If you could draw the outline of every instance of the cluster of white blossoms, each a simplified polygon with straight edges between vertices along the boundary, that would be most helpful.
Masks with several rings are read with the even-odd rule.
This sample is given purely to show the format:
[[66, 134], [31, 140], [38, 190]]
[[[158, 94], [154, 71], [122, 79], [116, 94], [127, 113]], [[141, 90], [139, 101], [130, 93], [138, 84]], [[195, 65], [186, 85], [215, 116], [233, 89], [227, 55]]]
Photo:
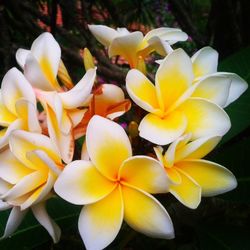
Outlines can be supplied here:
[[[3, 78], [0, 96], [0, 210], [12, 209], [8, 219], [3, 238], [8, 237], [17, 229], [28, 210], [31, 210], [38, 221], [48, 232], [55, 242], [59, 241], [61, 233], [59, 226], [49, 217], [45, 207], [46, 201], [56, 194], [68, 202], [83, 206], [78, 223], [80, 234], [87, 249], [96, 250], [105, 248], [115, 239], [124, 221], [135, 230], [149, 236], [170, 239], [174, 237], [174, 229], [171, 219], [166, 210], [153, 195], [160, 193], [171, 193], [182, 203], [190, 208], [197, 208], [203, 196], [212, 196], [226, 192], [236, 187], [237, 183], [232, 173], [221, 165], [202, 159], [215, 147], [230, 128], [230, 119], [223, 109], [238, 98], [247, 88], [246, 82], [235, 73], [217, 72], [218, 54], [213, 48], [206, 47], [198, 51], [190, 58], [183, 49], [173, 49], [170, 45], [187, 39], [187, 35], [179, 29], [159, 28], [151, 31], [144, 36], [138, 31], [130, 33], [126, 28], [115, 29], [100, 25], [90, 25], [89, 28], [98, 41], [108, 48], [108, 56], [121, 56], [127, 61], [131, 68], [126, 77], [126, 91], [135, 104], [126, 98], [122, 89], [116, 85], [107, 83], [103, 84], [96, 83], [96, 68], [89, 53], [85, 59], [86, 73], [77, 84], [73, 84], [61, 58], [61, 48], [50, 33], [43, 33], [33, 43], [30, 50], [18, 49], [16, 59], [22, 71], [15, 68], [10, 69]], [[155, 157], [144, 155], [132, 156], [133, 141], [119, 123], [117, 118], [137, 106], [148, 112], [138, 126], [139, 136], [151, 142]], [[165, 58], [160, 60], [154, 84], [146, 76], [145, 58], [154, 51]], [[80, 159], [72, 161], [75, 151], [75, 140], [83, 136], [85, 138]]]

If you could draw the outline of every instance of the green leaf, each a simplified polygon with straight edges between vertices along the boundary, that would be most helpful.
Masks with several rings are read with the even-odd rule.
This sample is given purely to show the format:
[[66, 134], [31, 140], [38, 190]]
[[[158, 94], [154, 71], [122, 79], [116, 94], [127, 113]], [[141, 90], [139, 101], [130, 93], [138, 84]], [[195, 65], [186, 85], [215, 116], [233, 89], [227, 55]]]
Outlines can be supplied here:
[[[232, 124], [231, 130], [227, 133], [223, 139], [222, 143], [223, 143], [231, 139], [238, 134], [243, 131], [250, 126], [250, 88], [248, 88], [246, 92], [237, 100], [226, 108], [226, 111], [230, 117]], [[219, 66], [219, 71], [232, 72], [237, 74], [249, 83], [250, 83], [250, 47], [248, 47], [222, 61]]]

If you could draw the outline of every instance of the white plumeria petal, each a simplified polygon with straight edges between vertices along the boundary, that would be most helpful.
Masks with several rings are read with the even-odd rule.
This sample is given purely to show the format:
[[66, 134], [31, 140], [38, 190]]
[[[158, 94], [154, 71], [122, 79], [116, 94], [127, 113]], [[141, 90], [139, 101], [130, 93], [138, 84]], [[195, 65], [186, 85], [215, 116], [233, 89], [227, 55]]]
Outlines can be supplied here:
[[24, 69], [24, 74], [25, 76], [34, 88], [43, 89], [41, 90], [48, 91], [53, 91], [54, 89], [54, 88], [50, 83], [43, 73], [37, 60], [30, 52], [27, 57]]
[[205, 47], [201, 49], [194, 54], [191, 59], [193, 64], [193, 68], [195, 77], [196, 78], [206, 75], [211, 74], [217, 72], [218, 60], [218, 52], [212, 48], [210, 47]]
[[89, 205], [84, 206], [79, 217], [78, 226], [80, 234], [84, 242], [86, 249], [91, 250], [98, 250], [103, 249], [109, 245], [113, 241], [117, 235], [121, 227], [123, 219], [123, 203], [120, 188], [117, 188], [107, 196], [99, 201]]
[[16, 54], [16, 58], [17, 62], [22, 69], [24, 69], [25, 64], [28, 54], [32, 52], [31, 51], [26, 49], [21, 49], [21, 48], [17, 50]]
[[61, 50], [58, 43], [57, 42], [51, 34], [47, 32], [45, 32], [35, 39], [31, 47], [31, 52], [34, 56], [38, 62], [43, 72], [43, 73], [49, 81], [51, 84], [54, 81], [57, 75], [61, 57]]
[[154, 194], [161, 193], [166, 193], [168, 190], [170, 182], [165, 173], [164, 168], [160, 165], [158, 161], [150, 157], [144, 156], [138, 156], [140, 155], [131, 157], [124, 161], [120, 169], [119, 174], [119, 178], [123, 180], [130, 185], [143, 190], [146, 192]]
[[151, 195], [139, 189], [133, 188], [132, 187], [123, 185], [122, 190], [124, 206], [124, 219], [130, 227], [148, 236], [166, 239], [170, 239], [174, 238], [174, 231], [172, 222], [170, 217], [164, 207]]
[[0, 211], [4, 211], [11, 208], [12, 206], [7, 203], [0, 200]]
[[88, 25], [89, 29], [93, 35], [94, 35], [97, 40], [105, 46], [108, 47], [111, 43], [114, 38], [118, 36], [119, 36], [119, 32], [114, 29], [111, 28], [103, 25]]
[[65, 108], [70, 109], [77, 108], [83, 105], [86, 101], [90, 94], [95, 80], [96, 74], [96, 69], [89, 69], [83, 77], [78, 83], [78, 84], [74, 86], [71, 90], [67, 91], [68, 92], [59, 93], [59, 97], [61, 98], [63, 105]]
[[[55, 184], [54, 188], [57, 194], [61, 196], [64, 199], [74, 204], [80, 205], [92, 203], [102, 199], [110, 193], [115, 187], [115, 183], [110, 181], [98, 172], [93, 163], [89, 161], [78, 160], [72, 162], [66, 166], [64, 170], [58, 178]], [[100, 183], [97, 185], [95, 184]]]
[[16, 103], [20, 98], [24, 98], [29, 101], [34, 105], [36, 105], [36, 101], [35, 94], [30, 84], [21, 72], [15, 68], [11, 68], [5, 75], [2, 82], [2, 87], [1, 92], [4, 105], [14, 114], [16, 115]]
[[35, 205], [31, 208], [33, 213], [35, 217], [41, 225], [45, 228], [52, 238], [55, 244], [56, 243], [60, 240], [61, 233], [61, 230], [57, 224], [51, 219], [46, 210], [45, 204], [46, 203], [42, 202]]
[[176, 111], [172, 112], [167, 116], [163, 118], [159, 116], [150, 113], [145, 116], [140, 123], [138, 128], [140, 133], [139, 132], [140, 137], [144, 138], [148, 140], [153, 143], [160, 145], [166, 145], [172, 142], [182, 135], [184, 132], [187, 126], [187, 120], [185, 116], [185, 115], [180, 112], [174, 112]]
[[135, 32], [130, 33], [127, 35], [121, 36], [114, 38], [109, 48], [108, 52], [110, 57], [114, 56], [119, 55], [123, 56], [128, 62], [133, 69], [137, 66], [137, 60], [138, 60], [136, 52], [139, 50], [143, 39], [143, 35], [141, 32], [137, 31]]
[[175, 162], [182, 161], [180, 160], [187, 159], [198, 159], [202, 158], [212, 151], [217, 145], [220, 142], [221, 138], [220, 136], [211, 136], [209, 137], [203, 137], [188, 143], [185, 145], [179, 148], [175, 151]]
[[248, 86], [247, 82], [238, 75], [233, 73], [221, 72], [216, 73], [219, 75], [222, 75], [229, 78], [231, 82], [230, 90], [229, 91], [229, 95], [227, 100], [224, 106], [224, 108], [226, 107], [237, 99], [247, 90]]
[[5, 131], [4, 135], [1, 137], [0, 138], [0, 148], [2, 148], [8, 144], [8, 140], [10, 135], [14, 130], [21, 129], [23, 128], [25, 124], [24, 123], [21, 119], [19, 119], [15, 120], [12, 124], [11, 123]]
[[28, 210], [20, 210], [20, 208], [18, 207], [13, 207], [9, 216], [4, 233], [4, 234], [0, 239], [6, 238], [10, 236], [18, 227], [20, 225]]
[[41, 133], [41, 128], [39, 122], [37, 113], [37, 109], [35, 105], [29, 101], [23, 98], [20, 98], [16, 103], [16, 111], [19, 117], [23, 119], [25, 121], [27, 121], [27, 127], [28, 131], [32, 132]]
[[0, 168], [0, 178], [1, 178], [5, 181], [11, 184], [15, 184], [17, 183], [23, 178], [27, 175], [31, 173], [32, 171], [20, 162], [13, 156], [12, 152], [8, 149], [6, 149], [6, 150], [0, 153], [0, 163], [1, 161]]
[[164, 40], [164, 41], [168, 41], [171, 44], [173, 44], [178, 41], [184, 41], [188, 39], [188, 38], [187, 34], [179, 29], [175, 28], [170, 28], [162, 27], [160, 28], [154, 29], [150, 31], [145, 35], [144, 40], [147, 41], [154, 37], [158, 37]]
[[224, 107], [229, 97], [229, 95], [231, 87], [231, 79], [221, 74], [215, 74], [213, 75], [209, 75], [203, 78], [198, 82], [194, 84], [196, 86], [194, 91], [192, 95], [192, 97], [199, 97], [210, 100], [212, 102], [222, 107]]
[[[122, 127], [118, 124], [102, 117], [95, 115], [91, 119], [88, 125], [86, 135], [86, 139], [87, 149], [91, 160], [96, 167], [103, 175], [112, 180], [116, 180], [119, 168], [123, 162], [125, 160], [132, 155], [132, 151], [130, 142], [128, 137], [126, 133]], [[116, 152], [116, 154], [113, 153]], [[112, 161], [109, 160], [112, 159]]]
[[126, 77], [126, 88], [131, 99], [139, 106], [149, 112], [153, 112], [154, 110], [159, 108], [155, 87], [147, 77], [138, 70], [136, 69], [131, 69], [128, 73]]
[[47, 177], [46, 174], [40, 171], [36, 171], [32, 173], [23, 177], [15, 186], [3, 195], [1, 197], [2, 199], [9, 200], [15, 199], [32, 191], [33, 191], [40, 186], [45, 183]]
[[48, 175], [47, 182], [36, 190], [30, 197], [20, 204], [21, 209], [23, 210], [31, 206], [40, 202], [48, 197], [53, 187], [57, 177], [55, 174], [50, 171], [49, 171]]

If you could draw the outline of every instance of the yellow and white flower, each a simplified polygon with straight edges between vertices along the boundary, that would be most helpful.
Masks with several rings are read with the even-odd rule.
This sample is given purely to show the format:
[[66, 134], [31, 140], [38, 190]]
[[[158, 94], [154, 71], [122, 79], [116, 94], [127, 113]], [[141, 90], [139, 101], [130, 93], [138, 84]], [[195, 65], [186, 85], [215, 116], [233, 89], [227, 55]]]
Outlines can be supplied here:
[[28, 132], [21, 130], [14, 130], [9, 137], [9, 148], [0, 153], [0, 159], [1, 163], [0, 170], [0, 189], [1, 209], [6, 209], [13, 206], [3, 237], [8, 237], [18, 226], [20, 224], [28, 209], [31, 208], [35, 217], [45, 227], [56, 243], [59, 239], [60, 235], [60, 229], [49, 217], [45, 209], [45, 200], [49, 198], [55, 182], [63, 167], [59, 154], [48, 137], [40, 134]]
[[214, 149], [222, 137], [215, 136], [205, 137], [197, 139], [189, 143], [190, 135], [185, 135], [172, 143], [163, 155], [163, 148], [159, 146], [154, 148], [156, 154], [158, 159], [165, 168], [166, 173], [172, 182], [169, 188], [169, 192], [173, 194], [179, 201], [188, 207], [195, 209], [199, 204], [201, 200], [201, 196], [207, 197], [209, 196], [213, 196], [232, 190], [237, 186], [237, 182], [233, 174], [226, 168], [220, 165], [210, 161], [201, 159]]
[[7, 72], [2, 81], [2, 86], [0, 94], [0, 124], [2, 128], [0, 132], [0, 148], [1, 148], [8, 144], [8, 139], [11, 132], [16, 129], [21, 129], [33, 132], [40, 132], [41, 130], [38, 119], [37, 115], [35, 94], [31, 86], [20, 71], [15, 68], [12, 68]]
[[136, 104], [145, 110], [149, 112], [142, 120], [139, 126], [140, 136], [150, 141], [159, 145], [165, 145], [171, 143], [185, 133], [192, 133], [191, 141], [200, 137], [216, 135], [221, 136], [225, 134], [231, 126], [229, 117], [218, 105], [210, 101], [200, 97], [193, 97], [191, 96], [195, 90], [196, 85], [193, 85], [194, 76], [193, 71], [193, 66], [190, 57], [181, 49], [177, 49], [170, 53], [163, 61], [157, 71], [155, 79], [155, 85], [144, 75], [140, 71], [133, 69], [128, 72], [126, 80], [126, 87], [129, 95]]
[[[62, 159], [67, 163], [72, 161], [74, 149], [74, 139], [73, 128], [77, 126], [82, 119], [86, 109], [80, 109], [90, 100], [92, 87], [93, 86], [96, 74], [96, 69], [89, 69], [80, 81], [74, 86], [72, 85], [71, 80], [65, 67], [61, 59], [61, 50], [59, 45], [52, 35], [46, 32], [40, 35], [33, 43], [30, 50], [19, 49], [16, 54], [16, 58], [19, 64], [24, 70], [25, 77], [29, 80], [35, 91], [37, 97], [41, 103], [46, 113], [48, 130], [49, 135], [60, 152]], [[61, 87], [57, 79], [58, 75], [65, 86]], [[69, 87], [68, 92], [66, 87]]]
[[78, 225], [81, 236], [87, 249], [102, 249], [109, 245], [115, 238], [121, 227], [123, 219], [134, 229], [147, 235], [153, 237], [168, 238], [173, 238], [174, 235], [172, 222], [168, 214], [161, 204], [152, 196], [148, 193], [159, 193], [166, 192], [169, 185], [167, 177], [162, 166], [155, 159], [145, 156], [136, 156], [132, 157], [132, 151], [130, 142], [124, 130], [117, 124], [109, 120], [99, 116], [94, 116], [89, 123], [86, 134], [86, 143], [90, 161], [80, 160], [68, 164], [56, 182], [54, 187], [56, 192], [64, 199], [74, 204], [85, 205], [81, 212]]
[[89, 25], [89, 29], [99, 42], [108, 47], [108, 51], [109, 57], [120, 55], [124, 57], [129, 63], [131, 68], [138, 68], [139, 59], [140, 57], [145, 58], [149, 54], [154, 51], [164, 56], [168, 54], [168, 52], [172, 50], [170, 45], [175, 43], [179, 41], [184, 41], [188, 38], [187, 34], [183, 32], [179, 29], [173, 28], [164, 28], [164, 27], [152, 30], [144, 36], [142, 32], [138, 31], [133, 32], [129, 32], [126, 28], [117, 28], [116, 30], [106, 26], [102, 25]]

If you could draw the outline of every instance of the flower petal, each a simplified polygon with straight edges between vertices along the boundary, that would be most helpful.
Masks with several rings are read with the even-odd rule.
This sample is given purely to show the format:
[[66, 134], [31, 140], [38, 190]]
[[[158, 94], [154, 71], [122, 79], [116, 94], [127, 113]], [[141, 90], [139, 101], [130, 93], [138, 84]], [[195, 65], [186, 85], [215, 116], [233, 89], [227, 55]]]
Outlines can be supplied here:
[[4, 233], [4, 234], [0, 239], [6, 238], [8, 237], [18, 228], [26, 214], [28, 210], [20, 210], [20, 208], [18, 207], [13, 207], [13, 209], [12, 209], [8, 219]]
[[174, 236], [174, 231], [172, 222], [167, 212], [161, 204], [152, 196], [140, 190], [123, 185], [122, 190], [124, 205], [124, 219], [128, 225], [132, 227], [133, 229], [151, 237], [163, 238], [168, 239], [172, 239]]
[[55, 90], [55, 88], [49, 81], [44, 74], [37, 60], [34, 56], [34, 55], [30, 53], [27, 57], [24, 69], [24, 74], [25, 76], [34, 88], [43, 89], [41, 90], [47, 91], [51, 91]]
[[181, 183], [179, 184], [174, 185], [170, 186], [170, 193], [174, 195], [181, 203], [188, 207], [192, 209], [196, 209], [200, 203], [201, 199], [201, 194], [202, 190], [201, 188], [194, 179], [189, 176], [193, 176], [192, 175], [188, 175], [183, 171], [178, 168], [176, 168], [181, 178]]
[[96, 69], [89, 69], [80, 81], [70, 90], [66, 92], [60, 93], [59, 94], [60, 97], [62, 101], [64, 107], [68, 109], [72, 109], [80, 107], [84, 102], [85, 104], [86, 100], [90, 94], [95, 80], [96, 74]]
[[15, 186], [3, 195], [2, 194], [1, 198], [6, 200], [8, 200], [6, 201], [15, 199], [35, 190], [37, 188], [46, 182], [47, 177], [47, 173], [43, 171], [36, 171], [32, 173], [23, 177]]
[[231, 125], [230, 120], [228, 116], [225, 111], [215, 104], [207, 100], [200, 98], [190, 98], [182, 104], [178, 109], [184, 113], [187, 118], [188, 122], [187, 124], [186, 133], [192, 133], [192, 140], [196, 139], [200, 137], [209, 136], [221, 136], [225, 134], [229, 130]]
[[55, 174], [50, 171], [49, 170], [47, 181], [44, 185], [42, 185], [38, 188], [29, 196], [23, 201], [19, 202], [19, 204], [22, 210], [27, 208], [44, 200], [48, 197], [52, 189], [54, 184], [57, 177]]
[[167, 175], [172, 182], [172, 183], [176, 185], [176, 184], [180, 184], [182, 180], [181, 176], [178, 172], [174, 167], [170, 168], [165, 168], [165, 170], [167, 174]]
[[180, 136], [182, 135], [186, 128], [187, 124], [186, 117], [180, 112], [175, 112], [175, 111], [170, 113], [170, 114], [163, 118], [160, 118], [160, 117], [153, 114], [148, 114], [144, 117], [139, 126], [140, 136], [156, 144], [161, 145], [165, 145], [170, 143], [175, 140]]
[[121, 126], [109, 120], [99, 116], [95, 115], [90, 121], [88, 125], [86, 135], [86, 139], [87, 149], [91, 160], [99, 171], [108, 178], [112, 180], [116, 180], [118, 173], [120, 167], [124, 160], [125, 160], [132, 155], [132, 151], [129, 139], [124, 130]]
[[57, 42], [54, 38], [51, 33], [46, 32], [42, 34], [36, 39], [35, 39], [31, 47], [31, 52], [38, 62], [43, 73], [43, 74], [53, 87], [60, 88], [56, 80], [57, 75], [60, 62], [61, 54], [61, 50], [58, 43]]
[[109, 245], [113, 241], [117, 235], [121, 227], [123, 219], [123, 203], [120, 188], [117, 187], [114, 191], [104, 198], [97, 202], [89, 205], [84, 206], [81, 212], [79, 219], [78, 225], [80, 234], [84, 242], [86, 249], [95, 250], [103, 249]]
[[195, 77], [196, 78], [210, 74], [217, 72], [218, 60], [218, 52], [212, 48], [210, 47], [205, 47], [201, 49], [194, 54], [191, 59], [193, 64], [193, 68]]
[[218, 164], [209, 161], [203, 160], [185, 160], [178, 163], [178, 168], [181, 168], [183, 172], [187, 173], [190, 176], [202, 187], [202, 196], [212, 196], [227, 192], [233, 189], [237, 186], [237, 182], [234, 176], [229, 170], [222, 166]]
[[190, 59], [188, 55], [181, 49], [175, 50], [166, 57], [159, 67], [156, 74], [156, 88], [158, 99], [163, 110], [166, 111], [191, 85], [193, 79], [192, 64]]
[[14, 114], [10, 112], [4, 104], [2, 98], [2, 94], [0, 91], [0, 126], [4, 126], [4, 127], [8, 126], [14, 122], [17, 118]]
[[8, 128], [7, 128], [0, 130], [0, 135], [1, 133], [0, 140], [0, 147], [1, 149], [9, 143], [9, 137], [12, 132], [17, 129], [23, 129], [25, 126], [24, 121], [22, 119], [18, 119], [16, 120], [9, 125]]
[[17, 62], [22, 69], [24, 69], [25, 64], [28, 54], [32, 52], [30, 50], [22, 49], [21, 48], [17, 50], [16, 53], [16, 58]]
[[97, 201], [108, 195], [115, 187], [115, 183], [110, 181], [101, 175], [92, 163], [89, 161], [77, 160], [79, 161], [74, 161], [66, 166], [64, 170], [58, 178], [55, 184], [54, 188], [57, 193], [64, 199], [74, 204], [82, 205], [92, 203]]
[[0, 170], [0, 178], [12, 184], [16, 184], [18, 182], [27, 175], [31, 173], [32, 171], [15, 158], [15, 157], [8, 148], [6, 150], [0, 153], [0, 163], [1, 161]]
[[158, 161], [150, 157], [144, 156], [135, 156], [126, 160], [123, 164], [120, 169], [119, 175], [121, 181], [135, 187], [150, 193], [156, 194], [157, 193], [167, 193], [169, 185], [169, 181], [165, 173], [164, 169]]
[[178, 41], [184, 41], [188, 39], [188, 38], [187, 34], [179, 29], [174, 28], [170, 28], [163, 27], [155, 29], [154, 29], [150, 31], [145, 35], [144, 40], [147, 41], [153, 37], [158, 37], [164, 40], [170, 42], [168, 43], [173, 44]]
[[114, 38], [118, 36], [118, 32], [115, 30], [109, 27], [102, 25], [88, 25], [89, 29], [91, 32], [100, 43], [107, 47], [109, 46]]
[[23, 119], [23, 120], [27, 125], [27, 130], [31, 132], [41, 133], [41, 129], [38, 118], [37, 114], [37, 110], [35, 105], [29, 101], [23, 98], [20, 98], [16, 103], [16, 111], [19, 117]]
[[17, 115], [16, 110], [16, 103], [20, 98], [24, 98], [29, 101], [34, 105], [36, 105], [35, 93], [34, 92], [30, 84], [21, 72], [15, 68], [11, 68], [5, 75], [2, 82], [2, 87], [1, 91], [2, 99], [4, 104], [11, 113]]
[[123, 56], [128, 62], [129, 63], [131, 68], [135, 68], [137, 65], [138, 60], [137, 53], [140, 48], [143, 39], [143, 35], [140, 31], [136, 31], [134, 32], [127, 34], [129, 35], [124, 35], [114, 38], [109, 48], [108, 52], [110, 57], [114, 56], [119, 55]]
[[55, 162], [60, 164], [61, 160], [58, 154], [49, 137], [40, 134], [28, 132], [20, 130], [12, 131], [9, 141], [11, 151], [24, 165], [29, 166], [30, 166], [31, 162], [27, 159], [26, 154], [31, 151], [37, 150], [41, 150], [47, 153], [50, 158]]
[[128, 73], [126, 77], [126, 88], [130, 97], [131, 97], [134, 102], [142, 108], [149, 112], [153, 112], [154, 110], [159, 108], [158, 100], [157, 99], [156, 91], [155, 87], [146, 76], [139, 71], [135, 69], [131, 69]]
[[4, 211], [11, 208], [12, 206], [7, 203], [0, 200], [0, 211]]
[[182, 161], [180, 160], [187, 159], [198, 159], [202, 158], [212, 151], [220, 141], [222, 137], [218, 136], [212, 136], [210, 137], [205, 137], [199, 138], [177, 149], [175, 153], [175, 162]]
[[45, 106], [47, 117], [47, 121], [49, 134], [52, 141], [55, 146], [60, 153], [60, 155], [64, 162], [67, 163], [71, 162], [73, 157], [74, 149], [75, 145], [74, 143], [73, 126], [67, 114], [66, 115], [64, 109], [63, 111], [64, 115], [64, 119], [66, 126], [64, 126], [65, 128], [69, 127], [67, 124], [71, 123], [71, 127], [67, 134], [63, 132], [62, 131], [61, 127], [62, 127], [61, 123], [59, 123], [55, 113], [50, 107], [51, 106], [47, 105]]
[[46, 210], [44, 201], [43, 202], [36, 205], [32, 206], [32, 211], [35, 217], [41, 225], [45, 228], [52, 238], [55, 244], [56, 243], [60, 240], [61, 233], [61, 230], [57, 224], [51, 219]]
[[226, 104], [223, 106], [225, 107], [229, 105], [229, 104], [233, 102], [237, 99], [247, 90], [248, 86], [247, 82], [238, 75], [233, 73], [219, 72], [216, 74], [220, 75], [220, 74], [224, 76], [229, 77], [231, 81], [231, 87], [230, 85], [229, 95]]
[[222, 75], [213, 75], [211, 76], [209, 75], [197, 83], [196, 82], [196, 87], [194, 93], [193, 91], [192, 97], [199, 97], [210, 100], [212, 102], [222, 107], [225, 106], [226, 102], [227, 102], [231, 85], [231, 81], [230, 78]]

